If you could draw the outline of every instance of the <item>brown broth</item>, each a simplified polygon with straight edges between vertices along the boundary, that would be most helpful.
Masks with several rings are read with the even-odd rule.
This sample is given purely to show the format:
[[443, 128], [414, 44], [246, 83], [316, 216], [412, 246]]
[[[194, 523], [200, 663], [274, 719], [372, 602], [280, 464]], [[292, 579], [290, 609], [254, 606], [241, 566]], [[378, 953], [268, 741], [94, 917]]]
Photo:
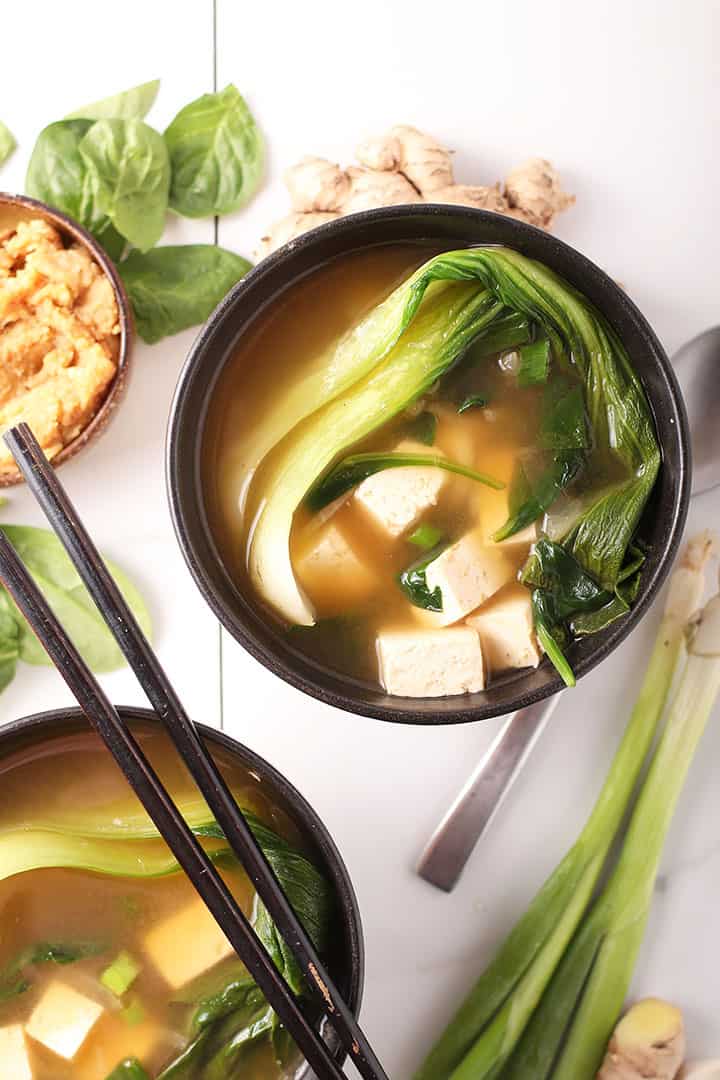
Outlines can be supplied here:
[[[49, 962], [24, 971], [32, 985], [25, 993], [0, 1004], [0, 1026], [26, 1021], [44, 986], [56, 978], [101, 1003], [106, 1009], [73, 1062], [68, 1063], [28, 1038], [35, 1080], [104, 1080], [123, 1058], [137, 1056], [152, 1077], [187, 1044], [184, 1026], [188, 1010], [171, 1002], [178, 995], [143, 956], [143, 937], [151, 927], [195, 899], [194, 888], [181, 872], [157, 879], [112, 877], [73, 869], [41, 869], [19, 874], [0, 882], [0, 970], [26, 947], [42, 942], [72, 943], [97, 942], [106, 946], [104, 953], [61, 966]], [[141, 810], [121, 774], [95, 735], [79, 733], [32, 745], [0, 762], [0, 831], [42, 824], [46, 820], [78, 820], [78, 814], [91, 815], [110, 825], [118, 818]], [[220, 749], [213, 753], [241, 806], [251, 810], [275, 831], [300, 847], [299, 832], [287, 816], [271, 802], [258, 778], [244, 770]], [[177, 801], [193, 792], [191, 780], [162, 734], [140, 725], [134, 728], [148, 756]], [[142, 970], [121, 1003], [98, 982], [100, 975], [122, 949], [142, 961]], [[274, 1062], [269, 1044], [261, 1043], [242, 1059], [248, 1080], [265, 1080], [285, 1074]], [[251, 912], [255, 893], [243, 870], [227, 864], [221, 872], [246, 914]], [[140, 1023], [129, 1025], [121, 1009], [132, 1002], [142, 1002], [146, 1016]]]
[[[253, 425], [272, 412], [280, 388], [287, 394], [317, 365], [324, 351], [436, 250], [407, 245], [382, 247], [337, 258], [285, 291], [281, 299], [259, 315], [220, 377], [209, 412], [203, 462], [206, 499], [211, 524], [223, 561], [244, 595], [259, 608], [263, 606], [249, 582], [246, 563], [252, 519], [263, 498], [264, 470], [251, 452]], [[443, 376], [439, 386], [412, 409], [388, 422], [354, 450], [392, 450], [403, 437], [411, 414], [424, 406], [439, 417], [435, 445], [427, 450], [495, 477], [507, 486], [500, 493], [471, 480], [446, 474], [437, 504], [421, 520], [438, 528], [449, 543], [478, 526], [488, 537], [507, 518], [509, 486], [518, 461], [535, 462], [543, 387], [521, 388], [502, 356], [487, 357], [468, 372], [461, 366]], [[299, 582], [316, 611], [317, 621], [313, 627], [284, 627], [292, 645], [323, 666], [358, 681], [378, 683], [376, 640], [380, 630], [416, 628], [423, 617], [397, 586], [397, 574], [423, 554], [406, 536], [390, 541], [350, 497], [334, 514], [332, 520], [373, 578], [373, 584], [359, 595], [357, 574], [354, 580], [330, 578], [323, 584], [303, 577], [302, 562], [322, 527], [323, 514], [313, 516], [302, 506], [296, 511], [290, 542], [291, 559]], [[616, 466], [594, 459], [595, 476], [588, 472], [582, 487], [607, 485]], [[482, 393], [489, 405], [458, 414], [457, 406], [467, 393]], [[514, 543], [506, 548], [518, 574], [527, 559], [529, 545]]]

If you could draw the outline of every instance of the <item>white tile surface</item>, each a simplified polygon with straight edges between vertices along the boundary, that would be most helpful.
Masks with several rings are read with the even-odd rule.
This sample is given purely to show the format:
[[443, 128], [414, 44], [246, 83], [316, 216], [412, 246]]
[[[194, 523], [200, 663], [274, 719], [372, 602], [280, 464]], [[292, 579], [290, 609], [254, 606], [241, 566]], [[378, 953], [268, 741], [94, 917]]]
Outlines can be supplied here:
[[[269, 136], [269, 177], [264, 190], [246, 210], [220, 223], [220, 242], [248, 254], [266, 224], [287, 211], [281, 171], [306, 152], [347, 161], [358, 139], [395, 122], [414, 123], [444, 137], [456, 150], [456, 175], [466, 182], [493, 181], [526, 156], [538, 153], [552, 158], [579, 200], [557, 231], [620, 279], [647, 314], [669, 350], [718, 319], [715, 255], [719, 245], [717, 116], [720, 110], [719, 7], [713, 0], [609, 0], [593, 7], [564, 0], [489, 5], [457, 0], [440, 6], [403, 0], [368, 0], [358, 8], [317, 0], [310, 4], [251, 4], [217, 0], [217, 85], [235, 80]], [[594, 797], [617, 741], [655, 622], [651, 614], [623, 648], [562, 701], [530, 767], [452, 897], [435, 892], [413, 875], [413, 862], [441, 812], [497, 730], [497, 723], [437, 730], [396, 727], [326, 709], [277, 681], [226, 637], [223, 644], [225, 727], [269, 758], [299, 785], [327, 822], [349, 864], [364, 915], [368, 956], [364, 1023], [392, 1077], [406, 1077], [467, 986], [575, 835]], [[196, 718], [219, 720], [218, 630], [192, 584], [174, 542], [166, 508], [162, 470], [164, 426], [174, 381], [192, 332], [152, 348], [138, 346], [129, 400], [102, 442], [64, 470], [64, 477], [101, 546], [133, 574], [152, 602], [160, 652]], [[150, 119], [162, 127], [178, 107], [213, 84], [212, 7], [208, 0], [127, 2], [118, 8], [75, 0], [71, 7], [38, 0], [3, 15], [3, 39], [34, 29], [34, 78], [29, 84], [22, 50], [3, 51], [1, 115], [21, 141], [21, 149], [0, 175], [0, 187], [21, 190], [28, 152], [40, 127], [83, 102], [161, 74], [163, 91]], [[668, 846], [659, 893], [634, 990], [672, 995], [687, 1009], [693, 1056], [720, 1053], [715, 1017], [720, 1006], [720, 976], [707, 958], [720, 952], [720, 923], [712, 897], [720, 879], [717, 770], [720, 736], [716, 715], [688, 784]], [[53, 672], [24, 669], [0, 702], [2, 720], [68, 699]], [[720, 525], [720, 498], [714, 493], [693, 504], [693, 525]], [[27, 495], [20, 491], [2, 513], [8, 521], [40, 523]], [[213, 229], [206, 223], [174, 222], [167, 239], [210, 239]], [[142, 699], [123, 671], [104, 680], [118, 702]], [[69, 61], [68, 9], [83, 50], [82, 62]]]

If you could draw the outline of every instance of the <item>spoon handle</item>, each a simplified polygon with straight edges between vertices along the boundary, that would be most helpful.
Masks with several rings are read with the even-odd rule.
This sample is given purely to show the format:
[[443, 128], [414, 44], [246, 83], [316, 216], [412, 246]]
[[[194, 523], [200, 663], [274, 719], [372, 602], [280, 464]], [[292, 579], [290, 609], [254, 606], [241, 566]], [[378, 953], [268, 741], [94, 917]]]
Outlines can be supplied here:
[[558, 702], [560, 693], [550, 698], [527, 707], [511, 715], [434, 832], [419, 861], [416, 872], [427, 881], [446, 892], [452, 891], [478, 841], [489, 826], [547, 723]]

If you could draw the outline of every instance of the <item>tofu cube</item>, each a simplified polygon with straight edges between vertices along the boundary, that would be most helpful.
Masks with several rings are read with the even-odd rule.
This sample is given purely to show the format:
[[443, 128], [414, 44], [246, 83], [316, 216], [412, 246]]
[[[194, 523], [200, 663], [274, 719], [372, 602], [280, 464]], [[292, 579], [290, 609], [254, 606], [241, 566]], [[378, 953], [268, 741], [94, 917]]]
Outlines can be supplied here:
[[10, 1077], [14, 1080], [33, 1080], [33, 1072], [31, 1067], [22, 1026], [18, 1024], [0, 1027], [0, 1063], [2, 1067], [2, 1075]]
[[72, 1061], [82, 1047], [93, 1028], [105, 1011], [100, 1004], [59, 980], [54, 980], [48, 985], [32, 1012], [26, 1026], [26, 1034], [68, 1062]]
[[428, 565], [425, 574], [429, 592], [439, 588], [442, 596], [442, 612], [433, 615], [432, 621], [434, 625], [446, 626], [456, 622], [475, 610], [515, 577], [515, 568], [507, 553], [498, 549], [498, 545], [487, 546], [478, 532], [474, 531], [467, 534], [444, 551]]
[[479, 633], [485, 661], [491, 673], [514, 668], [537, 667], [541, 659], [541, 653], [534, 630], [530, 594], [529, 590], [520, 584], [513, 584], [505, 589], [466, 620], [467, 624]]
[[199, 897], [151, 929], [144, 939], [144, 950], [158, 972], [173, 989], [178, 989], [212, 968], [224, 959], [234, 954], [233, 948]]
[[[357, 504], [385, 534], [394, 539], [398, 538], [417, 523], [426, 512], [436, 505], [441, 491], [448, 477], [444, 470], [432, 467], [408, 466], [386, 469], [366, 479], [355, 489], [354, 498]], [[438, 450], [410, 441], [403, 441], [395, 449], [400, 452], [420, 454], [439, 454]]]
[[380, 633], [377, 640], [380, 680], [389, 694], [411, 697], [438, 697], [480, 691], [485, 687], [484, 665], [479, 636], [470, 626], [437, 630], [384, 631]]
[[329, 523], [314, 532], [304, 551], [295, 559], [295, 569], [298, 579], [312, 601], [319, 606], [324, 614], [346, 611], [348, 606], [362, 602], [372, 591], [376, 583], [375, 575], [359, 558], [335, 523]]

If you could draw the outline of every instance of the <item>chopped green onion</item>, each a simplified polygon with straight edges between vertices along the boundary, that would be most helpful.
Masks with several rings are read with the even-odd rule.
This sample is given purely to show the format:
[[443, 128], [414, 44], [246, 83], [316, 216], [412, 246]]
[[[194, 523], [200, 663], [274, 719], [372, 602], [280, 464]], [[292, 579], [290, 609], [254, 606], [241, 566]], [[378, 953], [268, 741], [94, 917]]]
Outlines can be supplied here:
[[488, 402], [487, 396], [475, 394], [468, 394], [461, 402], [457, 409], [458, 414], [461, 414], [473, 408], [483, 408], [487, 406]]
[[518, 385], [522, 388], [545, 383], [548, 377], [550, 364], [550, 341], [546, 338], [542, 338], [534, 342], [522, 346], [519, 351], [519, 365], [517, 373]]
[[306, 498], [306, 504], [311, 511], [318, 511], [369, 477], [386, 469], [401, 467], [435, 467], [476, 481], [496, 490], [504, 489], [505, 485], [492, 477], [451, 461], [439, 456], [398, 452], [371, 452], [351, 455], [344, 459], [321, 478], [310, 490]]
[[421, 523], [407, 538], [409, 542], [416, 546], [425, 550], [428, 550], [436, 546], [442, 538], [442, 531], [436, 527], [428, 523]]
[[132, 985], [141, 971], [141, 967], [127, 951], [123, 950], [103, 972], [100, 977], [101, 983], [114, 994], [118, 997], [122, 997]]
[[123, 1020], [128, 1026], [137, 1026], [145, 1020], [147, 1015], [145, 1008], [142, 1002], [139, 998], [134, 998], [120, 1013]]

